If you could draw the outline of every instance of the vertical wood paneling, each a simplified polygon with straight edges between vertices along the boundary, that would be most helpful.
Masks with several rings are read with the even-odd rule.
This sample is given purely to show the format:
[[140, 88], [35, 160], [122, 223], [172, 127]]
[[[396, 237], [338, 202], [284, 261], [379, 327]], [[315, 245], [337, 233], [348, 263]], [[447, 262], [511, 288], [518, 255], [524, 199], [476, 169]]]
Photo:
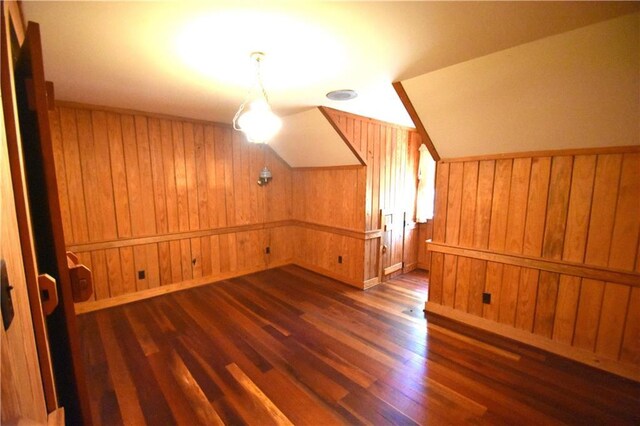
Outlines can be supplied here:
[[152, 169], [151, 150], [149, 139], [148, 120], [145, 116], [136, 115], [135, 118], [136, 143], [138, 151], [138, 163], [140, 179], [140, 199], [142, 207], [141, 212], [143, 219], [143, 226], [142, 235], [152, 235], [156, 233], [156, 214], [154, 194], [154, 178]]
[[149, 139], [149, 144], [154, 200], [156, 229], [159, 234], [168, 233], [168, 217], [166, 199], [165, 185], [164, 181], [165, 177], [164, 170], [164, 159], [162, 151], [162, 141], [160, 121], [151, 117], [148, 121]]
[[160, 284], [163, 285], [169, 284], [173, 282], [172, 273], [172, 269], [171, 254], [169, 242], [162, 242], [158, 244], [159, 271], [160, 275]]
[[567, 345], [571, 345], [573, 337], [574, 330], [581, 283], [580, 277], [564, 275], [561, 275], [559, 280], [556, 310], [553, 329], [553, 339]]
[[637, 365], [640, 364], [640, 321], [637, 320], [640, 318], [640, 288], [636, 287], [631, 289], [631, 291], [624, 333], [622, 346], [620, 356], [620, 360]]
[[71, 214], [69, 208], [68, 189], [66, 177], [66, 167], [64, 155], [65, 151], [64, 149], [60, 126], [59, 113], [58, 109], [49, 113], [49, 117], [51, 130], [51, 136], [54, 159], [56, 166], [56, 178], [59, 187], [60, 209], [62, 224], [65, 238], [73, 242], [73, 229], [71, 221]]
[[440, 304], [442, 304], [443, 296], [442, 291], [443, 285], [442, 281], [443, 279], [444, 257], [443, 253], [433, 253], [431, 261], [430, 277], [429, 294], [429, 301]]
[[[184, 138], [184, 147], [186, 178], [186, 183], [188, 196], [189, 230], [197, 230], [201, 228], [199, 221], [200, 218], [199, 211], [200, 204], [198, 198], [198, 191], [196, 171], [196, 161], [194, 133], [194, 128], [193, 123], [185, 122], [183, 126]], [[206, 225], [201, 227], [206, 228]]]
[[549, 181], [551, 165], [551, 157], [539, 157], [532, 159], [531, 177], [529, 193], [527, 204], [527, 210], [524, 239], [523, 253], [528, 255], [541, 256], [543, 235], [545, 224], [546, 210], [549, 187]]
[[[474, 233], [473, 246], [480, 248], [488, 248], [490, 226], [495, 166], [495, 161], [480, 161], [479, 166], [477, 192], [475, 215]], [[434, 221], [437, 220], [438, 212], [435, 212]]]
[[128, 196], [128, 201], [130, 209], [131, 227], [131, 236], [138, 236], [144, 235], [145, 227], [145, 219], [143, 214], [145, 207], [142, 202], [141, 187], [140, 168], [139, 164], [135, 125], [133, 117], [128, 115], [122, 115], [121, 119], [123, 148]]
[[622, 155], [600, 155], [598, 158], [593, 193], [593, 201], [589, 226], [589, 232], [586, 251], [586, 263], [603, 266], [608, 264], [616, 207], [619, 181], [622, 159]]
[[103, 299], [110, 297], [109, 284], [109, 278], [105, 251], [101, 250], [91, 252], [92, 267], [91, 270], [96, 300]]
[[467, 310], [469, 298], [469, 290], [472, 259], [462, 257], [458, 257], [457, 262], [457, 266], [455, 288], [455, 297], [454, 306], [455, 308], [466, 312]]
[[442, 285], [442, 304], [446, 306], [453, 307], [455, 298], [456, 284], [457, 260], [457, 256], [449, 255], [444, 254], [444, 263]]
[[[442, 204], [436, 208], [434, 241], [453, 246], [477, 248], [490, 253], [515, 254], [626, 271], [640, 270], [640, 154], [625, 149], [620, 154], [613, 150], [606, 153], [524, 157], [439, 162], [437, 189]], [[596, 357], [640, 364], [640, 294], [634, 286], [551, 272], [437, 252], [432, 255], [432, 288], [431, 301], [527, 331], [564, 345], [593, 352]], [[491, 304], [482, 304], [482, 291], [492, 294]]]
[[59, 111], [62, 143], [64, 151], [65, 166], [69, 205], [73, 233], [68, 235], [74, 243], [80, 243], [89, 241], [89, 235], [83, 184], [82, 171], [77, 132], [75, 111], [67, 108], [61, 108]]
[[532, 332], [534, 320], [536, 301], [538, 290], [539, 270], [527, 268], [522, 268], [520, 277], [518, 297], [516, 308], [516, 319], [515, 326], [520, 329]]
[[135, 265], [134, 260], [134, 253], [132, 247], [124, 247], [119, 249], [120, 253], [120, 262], [122, 281], [122, 290], [123, 294], [132, 293], [136, 291]]
[[531, 158], [518, 158], [513, 160], [513, 166], [512, 170], [508, 208], [507, 229], [505, 247], [506, 252], [521, 253], [523, 249], [525, 226], [531, 169], [532, 163]]
[[447, 206], [448, 189], [449, 164], [447, 163], [439, 163], [436, 170], [436, 182], [434, 208], [433, 242], [444, 242], [445, 240]]
[[186, 231], [190, 230], [189, 222], [190, 214], [187, 183], [186, 172], [185, 149], [183, 129], [183, 122], [171, 121], [171, 127], [173, 146], [174, 172], [177, 208], [178, 226], [178, 231]]
[[543, 243], [543, 249], [542, 256], [546, 258], [558, 259], [562, 256], [569, 196], [573, 158], [571, 156], [553, 157], [550, 178], [551, 182], [548, 199], [545, 229]]
[[[490, 221], [488, 248], [492, 250], [500, 251], [504, 251], [506, 239], [509, 199], [513, 161], [509, 159], [496, 160]], [[483, 316], [488, 319], [497, 320], [499, 315], [500, 297], [502, 282], [504, 265], [493, 262], [488, 262], [485, 286], [485, 292], [492, 294], [492, 300], [490, 304], [486, 304], [483, 309]]]
[[627, 270], [633, 270], [638, 244], [638, 237], [640, 230], [640, 201], [638, 197], [640, 193], [640, 154], [634, 153], [625, 155], [623, 160], [613, 229], [608, 265], [610, 267]]
[[106, 262], [108, 279], [109, 295], [112, 297], [124, 294], [124, 287], [122, 277], [122, 269], [119, 249], [115, 248], [105, 250]]
[[461, 209], [463, 186], [463, 163], [452, 163], [449, 168], [448, 190], [447, 197], [447, 209], [445, 231], [445, 242], [449, 244], [457, 245], [459, 240], [461, 215]]
[[612, 283], [606, 283], [604, 291], [601, 312], [601, 316], [599, 323], [596, 346], [596, 353], [605, 357], [612, 359], [618, 359], [623, 335], [630, 291], [630, 286]]
[[[471, 273], [469, 287], [468, 312], [481, 317], [483, 312], [482, 293], [483, 293], [485, 284], [487, 267], [487, 262], [482, 260], [472, 259], [471, 262]], [[435, 256], [435, 252], [434, 254], [431, 256]]]
[[164, 176], [164, 182], [165, 186], [164, 190], [167, 215], [167, 232], [172, 233], [179, 232], [180, 228], [179, 226], [177, 193], [174, 151], [172, 136], [172, 127], [171, 122], [165, 119], [160, 119], [160, 132], [162, 151], [162, 157]]
[[580, 262], [584, 261], [586, 242], [588, 234], [588, 227], [590, 214], [597, 155], [580, 155], [575, 157], [572, 175], [571, 187], [565, 238], [562, 258], [567, 261]]
[[538, 291], [536, 302], [536, 307], [534, 325], [534, 333], [550, 338], [552, 335], [558, 289], [559, 274], [542, 271], [540, 273]]
[[474, 235], [474, 230], [476, 211], [476, 207], [478, 184], [478, 174], [479, 166], [478, 162], [464, 162], [463, 177], [460, 226], [459, 245], [469, 247], [473, 245]]
[[[86, 111], [76, 111], [75, 115], [78, 137], [78, 145], [81, 163], [78, 168], [82, 173], [82, 182], [85, 192], [85, 204], [89, 238], [92, 241], [109, 238], [114, 238], [116, 234], [115, 222], [113, 214], [113, 198], [111, 188], [111, 172], [109, 167], [100, 166], [99, 163], [104, 162], [104, 158], [98, 157], [100, 149], [94, 145], [94, 133], [90, 113]], [[96, 130], [96, 142], [102, 142], [100, 137], [102, 128]], [[102, 181], [105, 171], [109, 173], [107, 181]], [[109, 153], [108, 146], [105, 142], [107, 157]], [[104, 210], [109, 205], [110, 209]]]
[[120, 119], [120, 115], [115, 113], [107, 113], [107, 127], [113, 187], [114, 191], [114, 197], [118, 235], [119, 238], [131, 237], [131, 225], [129, 199], [127, 188], [127, 180], [123, 148], [122, 131]]

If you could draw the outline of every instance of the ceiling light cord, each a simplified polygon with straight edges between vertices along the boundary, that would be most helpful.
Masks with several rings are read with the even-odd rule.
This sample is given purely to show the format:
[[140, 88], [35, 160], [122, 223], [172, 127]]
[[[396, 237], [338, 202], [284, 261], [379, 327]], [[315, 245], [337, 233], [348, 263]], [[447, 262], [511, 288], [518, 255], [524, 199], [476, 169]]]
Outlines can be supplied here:
[[244, 100], [237, 111], [232, 121], [233, 129], [239, 131], [243, 130], [237, 124], [238, 119], [242, 114], [247, 104], [252, 100], [254, 92], [256, 91], [256, 84], [258, 90], [262, 95], [267, 104], [269, 104], [269, 98], [263, 83], [261, 65], [261, 63], [264, 58], [264, 53], [260, 52], [253, 52], [251, 55], [251, 59], [256, 62], [254, 64], [255, 68], [256, 82], [250, 87]]

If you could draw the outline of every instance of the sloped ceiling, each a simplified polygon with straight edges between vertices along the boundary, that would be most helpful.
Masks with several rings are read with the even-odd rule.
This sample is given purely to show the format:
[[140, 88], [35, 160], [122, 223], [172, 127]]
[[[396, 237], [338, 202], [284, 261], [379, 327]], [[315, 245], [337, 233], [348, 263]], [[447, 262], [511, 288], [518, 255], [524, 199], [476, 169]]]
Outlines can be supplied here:
[[401, 82], [441, 158], [451, 158], [502, 153], [574, 148], [640, 145], [640, 14], [636, 13], [545, 38], [448, 67]]
[[[21, 3], [25, 19], [40, 23], [47, 78], [55, 83], [57, 99], [229, 123], [255, 77], [248, 57], [251, 51], [264, 51], [267, 55], [263, 68], [264, 81], [275, 111], [283, 117], [322, 105], [407, 126], [413, 125], [391, 85], [395, 81], [403, 81], [548, 36], [561, 33], [638, 10], [638, 2], [411, 2], [271, 1], [182, 1], [25, 1]], [[284, 157], [304, 145], [318, 140], [324, 130], [311, 125], [316, 114], [302, 114], [305, 119], [293, 118], [291, 122], [317, 134], [308, 138], [299, 138], [300, 131], [291, 130], [291, 139], [281, 136], [275, 144]], [[359, 91], [356, 100], [340, 103], [324, 98], [328, 91], [347, 88]], [[324, 164], [337, 164], [344, 161], [339, 157], [322, 159]]]
[[282, 130], [269, 145], [292, 167], [315, 167], [349, 165], [356, 165], [361, 164], [317, 107], [312, 109], [284, 117]]

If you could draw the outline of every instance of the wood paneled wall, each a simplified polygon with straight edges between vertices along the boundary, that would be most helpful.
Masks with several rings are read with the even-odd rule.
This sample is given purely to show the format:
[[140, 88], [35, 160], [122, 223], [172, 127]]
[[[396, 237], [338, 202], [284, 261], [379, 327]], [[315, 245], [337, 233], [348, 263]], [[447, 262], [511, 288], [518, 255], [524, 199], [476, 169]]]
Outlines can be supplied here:
[[[61, 103], [51, 115], [66, 244], [94, 273], [94, 300], [122, 298], [144, 291], [154, 295], [161, 287], [181, 283], [200, 283], [293, 262], [361, 288], [372, 285], [377, 278], [380, 231], [379, 209], [399, 206], [408, 212], [406, 260], [411, 269], [418, 264], [418, 234], [414, 223], [418, 141], [416, 132], [361, 117], [335, 112], [333, 117], [354, 146], [369, 163], [365, 166], [300, 169], [292, 169], [267, 147], [246, 143], [238, 133], [223, 125], [66, 103]], [[271, 168], [274, 178], [267, 186], [260, 187], [256, 184], [258, 173], [265, 164]]]
[[[343, 136], [367, 165], [358, 176], [358, 189], [364, 184], [364, 191], [359, 189], [358, 197], [364, 198], [364, 230], [369, 231], [379, 231], [381, 226], [380, 219], [380, 209], [396, 209], [405, 211], [407, 224], [405, 239], [404, 263], [406, 272], [418, 266], [418, 238], [415, 223], [415, 210], [419, 153], [418, 149], [421, 143], [420, 136], [415, 130], [331, 109], [324, 109], [328, 116], [332, 119]], [[380, 238], [370, 238], [365, 241], [364, 250], [364, 282], [377, 278], [379, 270], [379, 258]]]
[[[538, 341], [566, 355], [592, 359], [596, 365], [608, 364], [619, 370], [631, 366], [637, 372], [640, 365], [640, 256], [639, 248], [640, 210], [640, 149], [634, 147], [560, 153], [545, 153], [508, 157], [438, 162], [436, 190], [436, 209], [434, 222], [428, 311], [443, 313], [455, 311], [469, 322], [482, 318], [537, 337]], [[482, 292], [491, 293], [491, 304], [482, 304]]]
[[420, 223], [418, 226], [418, 267], [422, 269], [429, 270], [431, 261], [431, 252], [427, 249], [427, 245], [426, 241], [432, 239], [433, 233], [433, 220], [429, 219], [424, 223]]
[[[69, 249], [78, 253], [80, 260], [93, 270], [95, 300], [104, 299], [164, 285], [235, 272], [247, 272], [291, 261], [293, 246], [287, 234], [290, 229], [281, 225], [291, 218], [291, 169], [267, 147], [247, 143], [228, 126], [63, 104], [50, 113], [66, 243]], [[262, 188], [256, 184], [259, 172], [265, 164], [272, 170], [274, 179]], [[143, 269], [146, 275], [142, 279], [137, 273]], [[269, 245], [271, 254], [264, 254]]]

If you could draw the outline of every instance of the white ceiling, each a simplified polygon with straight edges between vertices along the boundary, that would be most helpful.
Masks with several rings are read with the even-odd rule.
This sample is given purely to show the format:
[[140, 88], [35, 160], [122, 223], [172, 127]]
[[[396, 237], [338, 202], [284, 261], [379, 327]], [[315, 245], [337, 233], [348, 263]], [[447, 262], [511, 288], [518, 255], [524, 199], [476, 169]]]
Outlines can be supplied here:
[[[281, 115], [288, 115], [321, 105], [408, 126], [412, 123], [391, 85], [393, 81], [404, 80], [508, 48], [631, 12], [639, 6], [634, 2], [438, 2], [196, 1], [128, 2], [22, 1], [24, 18], [40, 23], [47, 78], [55, 83], [57, 99], [146, 111], [229, 123], [253, 81], [253, 69], [249, 59], [250, 52], [260, 50], [268, 54], [263, 66], [264, 81], [275, 111]], [[358, 98], [345, 102], [329, 101], [324, 95], [331, 90], [349, 88], [359, 92]], [[294, 143], [281, 136], [282, 144]]]
[[640, 145], [640, 12], [613, 19], [528, 43], [402, 81], [403, 86], [442, 158], [454, 158], [501, 153], [632, 145]]
[[270, 144], [283, 160], [293, 167], [316, 167], [350, 165], [357, 165], [361, 164], [317, 107], [308, 110], [293, 114], [283, 118], [283, 125], [279, 135]]

